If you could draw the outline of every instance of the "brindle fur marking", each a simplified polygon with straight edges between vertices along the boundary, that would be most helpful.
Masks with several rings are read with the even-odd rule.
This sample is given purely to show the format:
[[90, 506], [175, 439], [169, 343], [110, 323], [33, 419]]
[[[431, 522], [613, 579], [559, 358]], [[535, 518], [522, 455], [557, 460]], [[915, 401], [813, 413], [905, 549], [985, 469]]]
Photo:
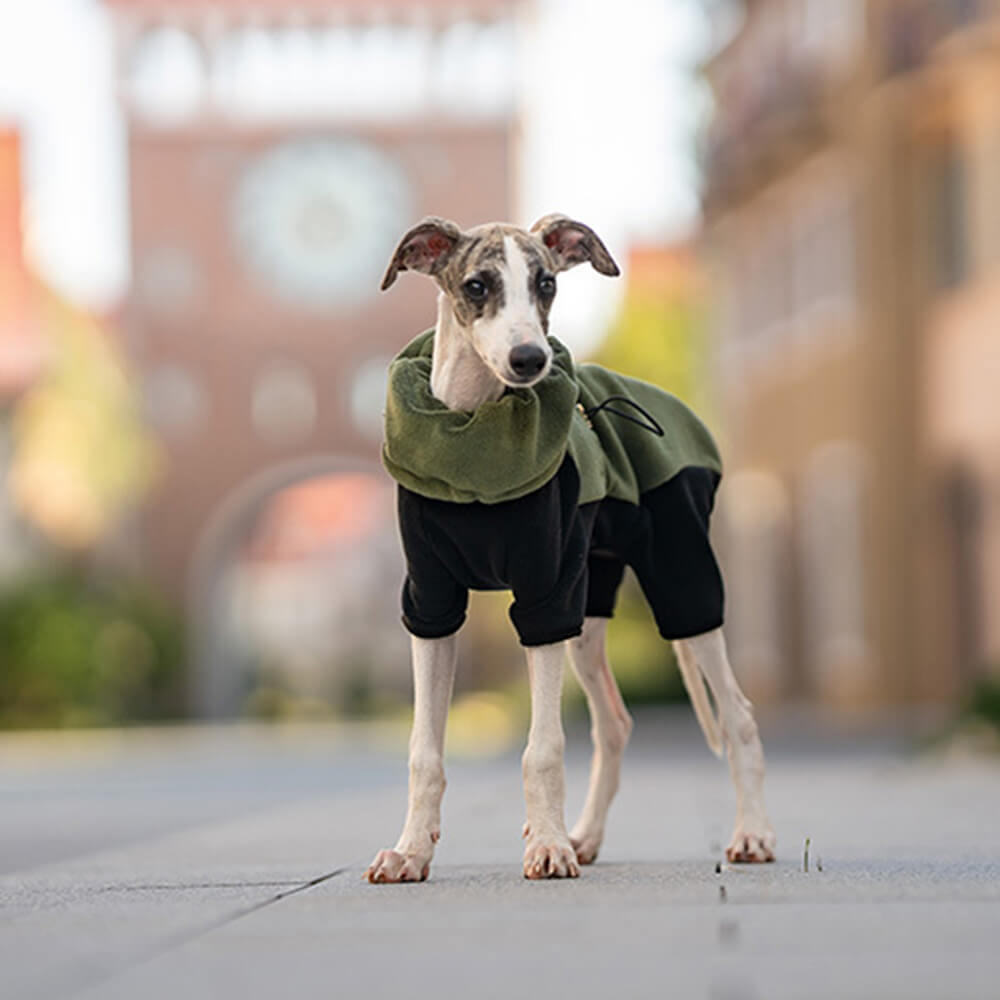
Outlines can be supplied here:
[[[430, 275], [449, 298], [456, 320], [467, 329], [477, 320], [495, 318], [506, 305], [508, 294], [498, 270], [506, 263], [505, 240], [512, 239], [527, 261], [530, 279], [528, 294], [537, 308], [543, 332], [547, 334], [552, 296], [546, 298], [538, 292], [538, 278], [543, 274], [552, 275], [570, 265], [560, 265], [541, 240], [528, 235], [521, 228], [504, 224], [488, 224], [463, 232], [446, 220], [429, 217], [410, 230], [402, 239], [394, 254], [382, 284], [383, 290], [391, 286], [400, 271], [413, 270]], [[474, 278], [482, 280], [490, 291], [486, 299], [477, 305], [462, 292], [462, 284]], [[600, 249], [610, 262], [610, 256], [599, 239]]]

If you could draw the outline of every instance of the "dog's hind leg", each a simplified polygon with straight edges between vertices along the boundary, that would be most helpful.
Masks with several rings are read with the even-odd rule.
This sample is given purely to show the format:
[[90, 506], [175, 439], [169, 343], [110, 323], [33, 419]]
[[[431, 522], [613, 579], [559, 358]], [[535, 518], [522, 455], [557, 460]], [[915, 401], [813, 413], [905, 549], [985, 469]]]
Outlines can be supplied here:
[[606, 658], [605, 642], [607, 619], [594, 617], [585, 619], [582, 635], [570, 641], [571, 663], [586, 697], [590, 714], [593, 751], [587, 797], [581, 814], [569, 835], [580, 864], [589, 864], [595, 860], [603, 839], [607, 812], [618, 788], [622, 757], [632, 729], [632, 722]]
[[457, 633], [443, 638], [433, 639], [412, 638], [414, 686], [414, 718], [410, 741], [408, 809], [403, 831], [394, 849], [380, 850], [364, 875], [372, 883], [419, 881], [426, 880], [436, 844], [440, 836], [440, 809], [445, 787], [443, 760], [445, 729], [454, 678], [457, 654]]
[[702, 635], [674, 642], [675, 648], [687, 674], [696, 679], [699, 671], [707, 682], [715, 699], [737, 797], [737, 817], [733, 837], [726, 851], [729, 862], [753, 862], [774, 861], [775, 837], [766, 813], [763, 794], [764, 756], [751, 704], [740, 689], [729, 664], [724, 638], [720, 628]]
[[565, 654], [565, 642], [528, 647], [527, 653], [531, 699], [531, 721], [527, 746], [522, 759], [526, 812], [524, 835], [527, 841], [523, 863], [524, 876], [531, 879], [577, 877], [579, 869], [575, 853], [565, 829], [564, 811], [565, 801], [564, 740], [561, 718], [561, 696]]

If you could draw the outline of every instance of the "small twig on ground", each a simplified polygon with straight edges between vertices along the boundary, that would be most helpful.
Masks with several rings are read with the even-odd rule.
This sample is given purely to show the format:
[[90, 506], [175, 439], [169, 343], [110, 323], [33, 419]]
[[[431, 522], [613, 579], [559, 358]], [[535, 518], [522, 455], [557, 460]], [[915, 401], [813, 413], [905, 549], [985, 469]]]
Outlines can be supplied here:
[[726, 889], [724, 885], [720, 884], [719, 887], [719, 902], [723, 903], [727, 902], [727, 893]]
[[810, 838], [806, 836], [805, 841], [803, 857], [803, 871], [808, 874], [809, 868], [809, 860]]

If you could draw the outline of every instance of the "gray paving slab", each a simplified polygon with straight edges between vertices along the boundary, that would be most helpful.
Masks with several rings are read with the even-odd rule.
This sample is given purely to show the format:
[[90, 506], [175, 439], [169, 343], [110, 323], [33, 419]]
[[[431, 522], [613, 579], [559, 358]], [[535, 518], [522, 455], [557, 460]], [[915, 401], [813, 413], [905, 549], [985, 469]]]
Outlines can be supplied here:
[[[757, 868], [728, 867], [715, 875], [714, 830], [728, 823], [728, 790], [716, 767], [688, 764], [678, 773], [645, 760], [631, 766], [605, 857], [577, 882], [534, 884], [519, 878], [516, 831], [519, 809], [518, 781], [495, 767], [474, 788], [465, 783], [484, 776], [468, 770], [453, 776], [445, 836], [432, 880], [423, 886], [372, 887], [360, 882], [361, 864], [312, 890], [228, 924], [105, 984], [87, 997], [170, 996], [270, 996], [282, 988], [303, 996], [505, 996], [528, 989], [586, 996], [643, 996], [774, 997], [987, 997], [997, 974], [995, 941], [1000, 913], [1000, 868], [976, 821], [967, 815], [948, 819], [941, 828], [951, 842], [942, 848], [929, 824], [911, 825], [923, 806], [912, 793], [926, 790], [947, 811], [971, 794], [997, 792], [995, 768], [857, 760], [848, 774], [840, 764], [777, 765], [771, 781], [775, 817], [791, 842], [776, 865]], [[802, 870], [800, 820], [816, 831], [809, 874]], [[850, 814], [858, 808], [888, 838], [865, 834]], [[356, 801], [359, 825], [377, 836], [368, 801]], [[581, 794], [583, 770], [578, 760], [571, 772], [572, 792]], [[267, 959], [244, 967], [238, 957], [266, 952]], [[817, 802], [842, 807], [820, 816]], [[979, 820], [996, 819], [994, 803]], [[674, 816], [663, 808], [665, 798], [676, 804]], [[817, 848], [826, 846], [819, 872]]]
[[983, 906], [964, 902], [854, 902], [831, 907], [820, 889], [802, 902], [780, 905], [737, 898], [724, 905], [712, 899], [716, 886], [706, 883], [703, 902], [691, 901], [693, 870], [682, 866], [672, 874], [601, 865], [574, 885], [534, 885], [511, 879], [509, 868], [496, 866], [456, 867], [428, 886], [396, 888], [372, 905], [369, 891], [347, 878], [290, 901], [283, 912], [265, 909], [189, 943], [86, 994], [91, 998], [273, 996], [283, 991], [299, 996], [382, 997], [503, 997], [518, 995], [662, 997], [989, 997], [996, 982], [995, 926], [983, 920]]
[[[521, 795], [518, 758], [450, 764], [442, 840], [430, 881], [422, 885], [372, 887], [360, 875], [374, 851], [396, 839], [405, 803], [405, 766], [401, 753], [354, 752], [355, 780], [302, 786], [292, 802], [275, 795], [259, 807], [221, 820], [210, 815], [192, 825], [0, 877], [0, 958], [5, 998], [268, 997], [496, 996], [545, 991], [572, 996], [668, 996], [739, 1000], [791, 997], [990, 997], [998, 995], [1000, 915], [1000, 765], [994, 760], [909, 757], [883, 747], [851, 746], [803, 754], [778, 749], [769, 763], [769, 801], [779, 836], [779, 860], [774, 866], [714, 868], [732, 820], [732, 795], [725, 769], [694, 742], [662, 739], [643, 722], [625, 773], [602, 858], [574, 882], [527, 883], [519, 876]], [[570, 812], [579, 807], [586, 785], [586, 746], [572, 736], [568, 774]], [[269, 783], [302, 765], [294, 751], [279, 765], [272, 745], [248, 754], [249, 770], [270, 758]], [[810, 839], [810, 871], [803, 871], [803, 844]]]
[[398, 760], [377, 750], [400, 745], [398, 728], [339, 725], [303, 725], [284, 728], [238, 725], [40, 734], [2, 734], [0, 746], [0, 874], [189, 828], [308, 796], [398, 780]]

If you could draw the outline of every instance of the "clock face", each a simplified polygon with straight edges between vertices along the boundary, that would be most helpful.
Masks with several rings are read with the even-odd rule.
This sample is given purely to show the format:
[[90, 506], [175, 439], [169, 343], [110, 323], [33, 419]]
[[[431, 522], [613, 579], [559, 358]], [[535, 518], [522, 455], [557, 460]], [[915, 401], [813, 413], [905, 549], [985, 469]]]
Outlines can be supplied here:
[[366, 143], [344, 139], [312, 139], [286, 143], [266, 153], [246, 170], [237, 187], [234, 205], [234, 229], [237, 246], [251, 273], [265, 282], [270, 290], [284, 301], [320, 308], [351, 304], [373, 295], [398, 239], [411, 219], [410, 190], [402, 169], [384, 153]]

